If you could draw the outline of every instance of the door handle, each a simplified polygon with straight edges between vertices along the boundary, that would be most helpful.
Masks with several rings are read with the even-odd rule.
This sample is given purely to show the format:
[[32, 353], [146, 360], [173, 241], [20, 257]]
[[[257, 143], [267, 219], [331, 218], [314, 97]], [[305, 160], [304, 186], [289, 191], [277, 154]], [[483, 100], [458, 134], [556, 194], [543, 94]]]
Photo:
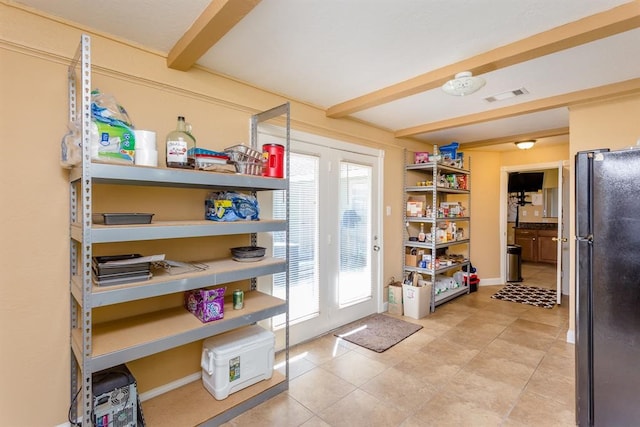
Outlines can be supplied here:
[[378, 251], [380, 250], [380, 246], [376, 245], [374, 245], [373, 248], [373, 250], [377, 252]]
[[559, 241], [563, 243], [568, 241], [568, 239], [566, 238], [560, 238], [554, 237], [553, 236], [552, 241]]

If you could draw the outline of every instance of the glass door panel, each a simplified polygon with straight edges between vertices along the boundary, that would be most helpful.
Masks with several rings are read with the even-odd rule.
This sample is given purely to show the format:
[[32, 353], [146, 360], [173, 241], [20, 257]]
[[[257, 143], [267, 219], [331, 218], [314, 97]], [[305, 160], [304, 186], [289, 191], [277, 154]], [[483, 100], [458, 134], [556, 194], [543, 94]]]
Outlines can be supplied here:
[[371, 171], [371, 167], [342, 161], [340, 165], [339, 208], [341, 215], [339, 226], [339, 254], [340, 258], [338, 280], [338, 307], [344, 307], [371, 298], [372, 294], [371, 267]]
[[[320, 309], [318, 263], [318, 166], [319, 160], [317, 156], [294, 153], [290, 153], [290, 160], [291, 171], [290, 176], [290, 259], [289, 263], [290, 269], [290, 325], [318, 316]], [[284, 204], [278, 202], [283, 198], [283, 192], [273, 192], [273, 216], [275, 220], [285, 218]], [[274, 256], [285, 258], [285, 233], [274, 233]], [[284, 298], [285, 292], [285, 274], [281, 273], [274, 276], [274, 296]], [[275, 329], [284, 325], [284, 314], [273, 320]]]

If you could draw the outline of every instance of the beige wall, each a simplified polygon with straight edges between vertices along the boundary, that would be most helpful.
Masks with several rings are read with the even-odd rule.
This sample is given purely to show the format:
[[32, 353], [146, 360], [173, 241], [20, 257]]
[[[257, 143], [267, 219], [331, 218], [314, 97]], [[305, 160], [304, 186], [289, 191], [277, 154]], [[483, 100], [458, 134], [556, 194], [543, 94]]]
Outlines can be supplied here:
[[546, 147], [540, 146], [524, 151], [484, 151], [480, 148], [465, 151], [465, 155], [471, 159], [472, 182], [471, 237], [471, 260], [476, 269], [482, 284], [483, 278], [493, 284], [500, 276], [500, 224], [502, 220], [500, 216], [500, 168], [507, 166], [524, 166], [533, 164], [553, 162], [568, 159], [568, 143], [562, 143]]

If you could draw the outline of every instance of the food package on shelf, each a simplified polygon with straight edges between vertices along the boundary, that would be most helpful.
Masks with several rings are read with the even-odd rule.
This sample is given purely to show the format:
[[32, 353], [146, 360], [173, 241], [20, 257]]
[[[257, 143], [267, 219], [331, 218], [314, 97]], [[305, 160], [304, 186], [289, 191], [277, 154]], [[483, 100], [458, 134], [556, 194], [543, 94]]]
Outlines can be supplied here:
[[185, 292], [185, 308], [196, 316], [204, 323], [224, 318], [224, 295], [227, 287], [223, 287], [215, 289], [198, 289]]
[[91, 145], [91, 160], [113, 163], [134, 164], [135, 141], [134, 127], [124, 107], [118, 104], [112, 95], [103, 94], [98, 90], [93, 90], [91, 108], [92, 114], [92, 123], [90, 131]]
[[245, 194], [233, 192], [219, 192], [215, 193], [210, 193], [205, 202], [205, 219], [215, 221], [226, 222], [242, 220], [250, 220], [252, 221], [259, 220], [259, 206], [256, 197]]
[[460, 286], [453, 277], [442, 275], [437, 275], [434, 282], [435, 290], [435, 294], [437, 295], [452, 289], [458, 288]]

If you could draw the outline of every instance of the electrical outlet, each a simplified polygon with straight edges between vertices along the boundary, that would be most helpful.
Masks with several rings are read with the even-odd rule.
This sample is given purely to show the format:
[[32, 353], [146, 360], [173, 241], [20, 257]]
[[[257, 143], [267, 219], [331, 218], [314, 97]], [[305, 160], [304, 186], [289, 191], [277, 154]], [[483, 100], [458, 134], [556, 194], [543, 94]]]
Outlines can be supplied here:
[[522, 216], [527, 216], [527, 211], [522, 211]]
[[386, 215], [389, 216], [391, 215], [391, 206], [386, 206]]
[[539, 216], [539, 211], [537, 210], [534, 211], [534, 216], [537, 217]]

